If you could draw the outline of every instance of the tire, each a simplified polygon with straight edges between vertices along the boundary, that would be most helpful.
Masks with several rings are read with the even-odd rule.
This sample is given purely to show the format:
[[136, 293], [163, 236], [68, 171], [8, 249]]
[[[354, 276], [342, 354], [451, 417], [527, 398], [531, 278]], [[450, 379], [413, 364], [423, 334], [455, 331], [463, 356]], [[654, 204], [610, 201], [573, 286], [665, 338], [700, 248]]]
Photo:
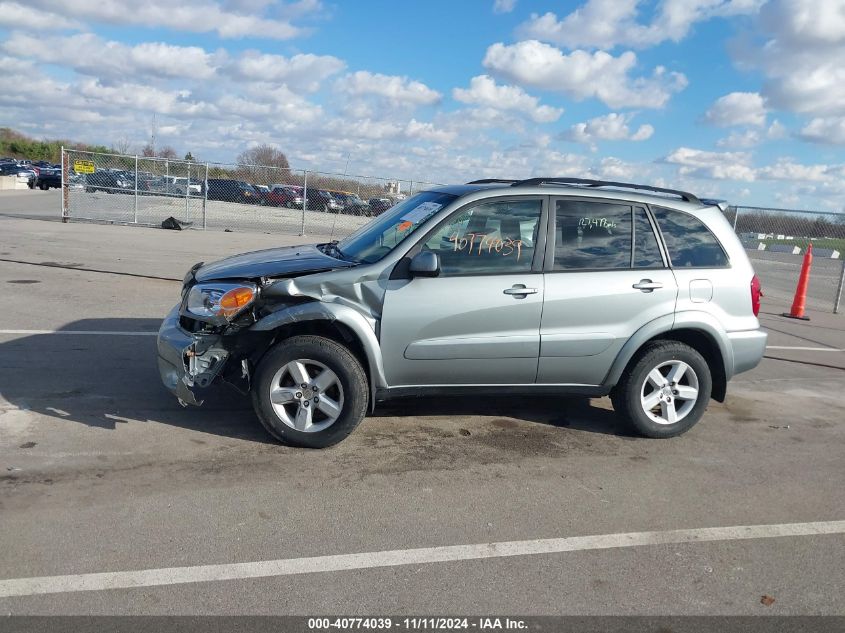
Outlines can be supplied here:
[[[614, 410], [629, 421], [639, 434], [652, 438], [667, 438], [681, 435], [697, 423], [703, 414], [709, 402], [712, 388], [712, 379], [710, 369], [706, 361], [696, 350], [685, 344], [677, 341], [655, 341], [644, 346], [627, 367], [624, 375], [611, 394]], [[662, 378], [656, 380], [651, 372], [657, 369]], [[675, 383], [670, 379], [680, 374], [679, 380]], [[647, 404], [654, 402], [653, 408], [647, 411]], [[677, 421], [672, 422], [672, 410]], [[656, 385], [657, 381], [662, 385], [659, 389]], [[686, 370], [680, 371], [685, 364]]]
[[41, 183], [40, 182], [39, 187], [42, 191], [45, 191], [49, 189], [49, 186], [46, 184], [48, 183]]
[[[347, 348], [328, 338], [310, 335], [301, 335], [282, 340], [268, 352], [258, 367], [252, 391], [253, 406], [262, 425], [275, 438], [286, 445], [310, 448], [326, 448], [343, 440], [354, 430], [366, 414], [369, 397], [367, 376], [358, 360]], [[297, 362], [307, 370], [309, 383], [303, 390], [289, 368]], [[325, 377], [327, 369], [335, 381], [321, 392], [322, 385], [314, 384], [318, 376]], [[299, 412], [307, 414], [310, 409], [309, 426], [307, 430], [293, 428], [300, 421]], [[339, 412], [335, 417], [325, 412], [339, 404]], [[271, 389], [277, 393], [276, 405], [271, 400]], [[322, 402], [315, 403], [322, 396]], [[333, 417], [333, 421], [324, 426]]]

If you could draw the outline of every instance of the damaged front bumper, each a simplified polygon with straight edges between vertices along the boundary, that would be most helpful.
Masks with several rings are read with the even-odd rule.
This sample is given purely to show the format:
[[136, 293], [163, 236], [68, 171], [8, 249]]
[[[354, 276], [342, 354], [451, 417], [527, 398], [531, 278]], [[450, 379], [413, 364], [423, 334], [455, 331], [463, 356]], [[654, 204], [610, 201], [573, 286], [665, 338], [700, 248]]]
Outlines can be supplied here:
[[157, 339], [159, 372], [163, 383], [179, 400], [182, 404], [201, 405], [203, 401], [201, 395], [219, 374], [229, 357], [229, 352], [219, 346], [221, 337], [213, 334], [192, 334], [180, 327], [180, 306], [176, 305], [164, 320], [160, 328]]

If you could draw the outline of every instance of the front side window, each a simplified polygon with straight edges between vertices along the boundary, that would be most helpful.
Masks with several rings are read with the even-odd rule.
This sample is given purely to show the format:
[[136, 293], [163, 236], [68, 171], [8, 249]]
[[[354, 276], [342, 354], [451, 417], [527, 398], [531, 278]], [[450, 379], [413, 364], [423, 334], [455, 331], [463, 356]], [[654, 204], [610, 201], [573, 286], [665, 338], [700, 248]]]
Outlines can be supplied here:
[[630, 268], [632, 259], [632, 214], [630, 205], [574, 200], [557, 200], [555, 211], [555, 242], [553, 271], [566, 271], [592, 269], [613, 269]]
[[702, 222], [690, 214], [682, 212], [658, 207], [654, 207], [652, 210], [664, 239], [670, 260], [673, 267], [722, 267], [728, 265], [727, 256], [716, 238]]
[[517, 200], [485, 202], [460, 211], [437, 229], [423, 244], [423, 249], [438, 253], [442, 276], [505, 274], [531, 271], [542, 211], [542, 199]]

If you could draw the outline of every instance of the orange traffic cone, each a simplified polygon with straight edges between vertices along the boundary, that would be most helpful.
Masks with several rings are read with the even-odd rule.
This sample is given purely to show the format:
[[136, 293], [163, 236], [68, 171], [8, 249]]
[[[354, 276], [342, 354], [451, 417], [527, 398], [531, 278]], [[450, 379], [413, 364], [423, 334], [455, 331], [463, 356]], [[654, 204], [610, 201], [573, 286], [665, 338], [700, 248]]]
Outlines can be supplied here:
[[803, 261], [800, 275], [793, 302], [790, 313], [783, 313], [782, 316], [792, 318], [804, 320], [811, 320], [804, 315], [806, 295], [813, 256], [812, 255], [812, 243], [809, 243]]

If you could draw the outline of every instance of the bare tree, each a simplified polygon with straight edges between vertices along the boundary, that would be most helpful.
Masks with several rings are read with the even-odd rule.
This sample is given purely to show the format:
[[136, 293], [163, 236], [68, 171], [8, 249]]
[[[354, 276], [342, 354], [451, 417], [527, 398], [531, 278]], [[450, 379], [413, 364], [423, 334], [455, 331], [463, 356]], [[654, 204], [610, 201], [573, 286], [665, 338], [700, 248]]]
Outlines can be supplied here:
[[247, 150], [238, 155], [237, 160], [239, 177], [256, 184], [268, 185], [276, 183], [283, 183], [288, 182], [290, 175], [290, 168], [288, 160], [285, 154], [275, 147], [267, 144], [262, 144]]
[[177, 154], [174, 148], [170, 146], [163, 146], [158, 152], [158, 156], [162, 158], [171, 159], [177, 159]]
[[126, 137], [122, 137], [113, 143], [111, 148], [114, 153], [121, 154], [131, 154], [131, 143]]

